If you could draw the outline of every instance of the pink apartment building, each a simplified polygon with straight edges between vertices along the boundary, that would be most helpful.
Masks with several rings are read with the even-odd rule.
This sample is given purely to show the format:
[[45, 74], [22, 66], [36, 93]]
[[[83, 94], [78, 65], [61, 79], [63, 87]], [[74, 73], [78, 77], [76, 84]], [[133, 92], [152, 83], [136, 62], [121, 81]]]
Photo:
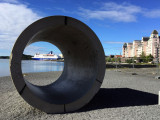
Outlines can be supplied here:
[[133, 43], [124, 43], [122, 50], [123, 55], [122, 56], [122, 57], [129, 58], [136, 56], [136, 57], [140, 57], [140, 56], [142, 53], [143, 52], [147, 55], [151, 55], [149, 54], [153, 55], [154, 58], [156, 58], [160, 56], [160, 43], [159, 45], [160, 40], [160, 36], [159, 36], [157, 31], [155, 30], [153, 30], [153, 31], [150, 36], [151, 37], [142, 37], [142, 40], [134, 40]]

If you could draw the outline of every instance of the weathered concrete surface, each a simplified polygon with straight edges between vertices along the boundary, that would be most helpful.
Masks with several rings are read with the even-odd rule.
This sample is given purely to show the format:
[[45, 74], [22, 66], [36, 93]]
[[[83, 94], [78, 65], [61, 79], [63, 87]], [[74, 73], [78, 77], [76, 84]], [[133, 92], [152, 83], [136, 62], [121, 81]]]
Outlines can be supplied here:
[[[75, 19], [69, 17], [63, 16], [50, 16], [52, 17], [47, 17], [39, 20], [32, 24], [23, 31], [17, 40], [12, 50], [10, 64], [11, 76], [15, 86], [18, 92], [23, 98], [27, 102], [34, 107], [39, 109], [47, 113], [59, 113], [70, 112], [78, 109], [82, 107], [88, 103], [94, 96], [98, 91], [103, 81], [104, 76], [105, 72], [105, 58], [103, 48], [98, 38], [92, 30], [87, 26], [83, 23]], [[30, 83], [23, 78], [21, 68], [21, 58], [24, 50], [26, 46], [39, 41], [43, 41], [51, 43], [58, 47], [61, 51], [64, 56], [65, 61], [64, 62], [64, 69], [62, 75], [58, 78], [56, 82], [46, 86], [37, 86]]]
[[[61, 114], [47, 114], [32, 107], [24, 101], [21, 97], [17, 92], [10, 78], [11, 77], [4, 77], [0, 78], [0, 119], [5, 120], [22, 120], [20, 119], [27, 120], [52, 120], [50, 119], [57, 120], [160, 120], [160, 105], [158, 105], [158, 92], [160, 89], [160, 80], [154, 78], [156, 69], [146, 68], [148, 69], [121, 69], [121, 72], [117, 72], [113, 70], [106, 70], [106, 74], [102, 85], [100, 90], [96, 96], [84, 107], [78, 111], [73, 113]], [[53, 82], [51, 81], [55, 79], [49, 79], [52, 75], [53, 77], [57, 76], [57, 71], [56, 73], [52, 72], [46, 73], [38, 73], [28, 74], [24, 77], [31, 80], [36, 84], [42, 85], [42, 84]], [[43, 76], [49, 76], [44, 83]], [[138, 75], [130, 75], [134, 72], [138, 73]]]

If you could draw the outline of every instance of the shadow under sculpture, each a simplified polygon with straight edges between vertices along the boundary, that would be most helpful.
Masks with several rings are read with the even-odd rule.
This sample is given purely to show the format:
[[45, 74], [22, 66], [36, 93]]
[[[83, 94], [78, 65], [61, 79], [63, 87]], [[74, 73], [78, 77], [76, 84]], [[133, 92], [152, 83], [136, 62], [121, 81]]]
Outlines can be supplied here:
[[[11, 53], [10, 62], [10, 70], [12, 79], [15, 86], [18, 92], [26, 102], [27, 102], [32, 106], [41, 110], [47, 113], [61, 113], [74, 111], [79, 109], [88, 103], [95, 95], [98, 91], [103, 81], [104, 76], [105, 72], [105, 57], [103, 48], [98, 38], [92, 30], [86, 25], [80, 21], [70, 17], [62, 16], [50, 16], [52, 17], [47, 17], [39, 20], [35, 22], [26, 28], [21, 34], [18, 38], [15, 44]], [[43, 41], [51, 43], [59, 48], [64, 56], [65, 61], [64, 62], [64, 69], [60, 77], [54, 82], [48, 85], [44, 86], [37, 86], [30, 83], [23, 78], [21, 67], [21, 58], [25, 47], [33, 43], [39, 41]]]

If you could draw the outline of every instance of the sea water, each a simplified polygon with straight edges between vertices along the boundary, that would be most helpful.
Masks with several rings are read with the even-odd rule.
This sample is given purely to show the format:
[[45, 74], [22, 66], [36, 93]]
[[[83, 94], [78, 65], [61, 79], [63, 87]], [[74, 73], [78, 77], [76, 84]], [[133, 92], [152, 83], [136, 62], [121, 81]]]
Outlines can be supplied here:
[[[25, 73], [41, 72], [59, 71], [63, 71], [64, 63], [65, 62], [49, 61], [43, 61], [27, 60], [22, 60], [21, 62], [22, 68], [22, 72]], [[4, 76], [8, 76], [10, 75], [9, 60], [10, 59], [0, 59], [0, 77]]]

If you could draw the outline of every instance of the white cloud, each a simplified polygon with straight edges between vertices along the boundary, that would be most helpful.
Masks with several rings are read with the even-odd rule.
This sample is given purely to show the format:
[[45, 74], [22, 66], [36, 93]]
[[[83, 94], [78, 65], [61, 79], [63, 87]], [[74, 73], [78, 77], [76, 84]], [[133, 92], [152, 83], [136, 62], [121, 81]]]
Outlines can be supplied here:
[[123, 47], [106, 47], [108, 48], [103, 48], [111, 51], [117, 51], [118, 49], [118, 51], [123, 49], [121, 48]]
[[0, 50], [7, 50], [11, 51], [12, 48], [14, 43], [17, 38], [17, 36], [11, 33], [12, 34], [0, 34]]
[[78, 14], [85, 18], [86, 19], [98, 19], [100, 20], [109, 19], [116, 22], [133, 22], [137, 21], [138, 14], [139, 14], [144, 17], [153, 18], [160, 18], [160, 9], [149, 9], [134, 5], [124, 2], [125, 3], [118, 4], [114, 2], [106, 2], [99, 8], [94, 10], [82, 8], [83, 7], [79, 8]]
[[146, 11], [142, 14], [144, 14], [144, 16], [151, 18], [160, 18], [160, 9], [156, 9], [154, 10], [150, 10]]
[[124, 44], [124, 42], [120, 42], [116, 41], [117, 42], [113, 41], [107, 41], [103, 43], [112, 44]]
[[[38, 19], [42, 17], [35, 13], [34, 12], [34, 11], [26, 6], [26, 5], [18, 3], [19, 4], [14, 4], [12, 3], [18, 1], [16, 0], [3, 0], [3, 2], [0, 2], [0, 36], [0, 49], [3, 50], [7, 50], [11, 51], [13, 45], [17, 38], [24, 29], [29, 25]], [[10, 3], [7, 3], [8, 2]]]
[[109, 3], [104, 3], [104, 5], [98, 10], [92, 10], [81, 8], [79, 8], [79, 14], [84, 17], [90, 19], [98, 19], [102, 20], [106, 18], [109, 19], [110, 19], [117, 22], [133, 22], [137, 20], [135, 19], [137, 19], [135, 14], [139, 13], [141, 12], [141, 8], [140, 7], [124, 3], [120, 4], [119, 4], [112, 2], [107, 2]]
[[24, 51], [24, 54], [33, 55], [37, 54], [35, 53], [45, 54], [50, 52], [48, 51], [53, 51], [55, 55], [56, 54], [61, 54], [61, 51], [55, 46], [54, 45], [47, 42], [42, 42], [40, 43], [43, 43], [43, 46], [41, 47], [36, 45], [39, 43], [41, 42], [36, 42], [37, 43], [34, 43], [26, 47]]
[[43, 52], [48, 48], [44, 47], [41, 47], [33, 45], [30, 45], [26, 47], [24, 51], [24, 54], [31, 55], [35, 55], [36, 52]]
[[19, 3], [18, 0], [0, 0], [0, 2], [7, 3]]
[[109, 3], [104, 3], [103, 7], [102, 8], [109, 11], [117, 11], [131, 13], [139, 13], [141, 10], [142, 9], [138, 6], [133, 5], [126, 3], [119, 4], [112, 2], [107, 2]]

